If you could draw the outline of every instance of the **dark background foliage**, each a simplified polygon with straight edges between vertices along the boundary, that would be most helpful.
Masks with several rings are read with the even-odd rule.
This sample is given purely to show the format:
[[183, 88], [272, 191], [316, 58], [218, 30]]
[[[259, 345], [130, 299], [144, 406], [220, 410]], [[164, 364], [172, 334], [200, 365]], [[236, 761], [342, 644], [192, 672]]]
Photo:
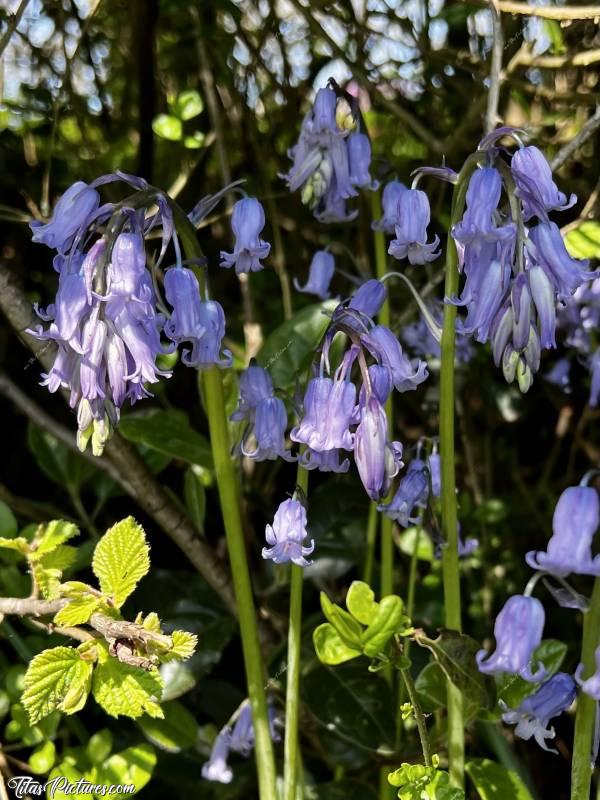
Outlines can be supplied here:
[[[247, 293], [230, 272], [216, 268], [219, 250], [229, 248], [228, 218], [221, 205], [199, 233], [210, 264], [212, 293], [224, 304], [233, 351], [243, 358], [244, 334], [262, 338], [283, 376], [281, 388], [293, 393], [295, 375], [276, 362], [282, 348], [310, 358], [296, 329], [282, 330], [281, 279], [305, 277], [313, 250], [330, 244], [340, 270], [333, 287], [343, 297], [353, 286], [346, 276], [373, 273], [370, 199], [363, 194], [356, 223], [320, 226], [278, 176], [289, 168], [287, 156], [314, 90], [330, 77], [355, 84], [373, 144], [375, 176], [405, 180], [418, 165], [446, 163], [457, 170], [481, 137], [491, 42], [472, 31], [486, 4], [455, 2], [315, 2], [250, 0], [192, 3], [181, 0], [32, 0], [3, 56], [0, 116], [0, 259], [17, 275], [32, 302], [50, 303], [57, 282], [48, 250], [30, 242], [28, 219], [47, 215], [56, 199], [72, 182], [119, 169], [140, 175], [175, 194], [185, 209], [238, 177], [264, 203], [272, 252], [266, 271], [252, 276]], [[235, 782], [224, 788], [199, 780], [213, 725], [222, 726], [244, 695], [241, 651], [232, 619], [182, 554], [147, 515], [104, 476], [34, 424], [6, 394], [1, 377], [2, 461], [0, 495], [22, 525], [58, 516], [76, 519], [86, 543], [129, 512], [145, 525], [152, 548], [153, 570], [132, 600], [132, 612], [156, 610], [167, 623], [200, 633], [199, 652], [180, 677], [185, 682], [178, 730], [168, 732], [171, 751], [159, 749], [158, 767], [144, 796], [227, 798], [254, 796], [252, 761], [235, 763]], [[526, 398], [505, 383], [482, 346], [459, 375], [458, 476], [462, 533], [480, 539], [480, 550], [465, 564], [463, 585], [470, 633], [481, 641], [491, 634], [491, 619], [506, 597], [526, 581], [523, 553], [546, 542], [558, 493], [599, 460], [598, 413], [587, 408], [588, 378], [582, 368], [569, 396], [542, 378], [555, 357], [550, 355]], [[309, 633], [319, 620], [318, 588], [339, 598], [362, 567], [368, 503], [355, 477], [314, 476], [311, 487], [310, 524], [322, 562], [306, 589], [306, 675], [301, 726], [306, 766], [316, 782], [315, 798], [374, 797], [379, 759], [372, 750], [392, 724], [389, 701], [353, 681], [351, 666], [340, 672], [348, 692], [336, 701], [342, 720], [333, 732], [324, 726], [335, 692], [328, 669], [314, 666]], [[574, 56], [600, 47], [598, 28], [593, 21], [543, 23], [549, 47], [539, 56], [523, 37], [523, 17], [503, 14], [505, 72], [499, 108], [503, 123], [521, 126], [550, 156], [577, 133], [598, 102], [598, 75], [592, 59], [579, 66]], [[189, 426], [205, 437], [206, 423], [194, 373], [180, 366], [151, 399], [124, 416], [123, 434], [136, 442], [161, 482], [197, 525], [198, 533], [225, 559], [218, 503], [208, 464], [190, 448]], [[287, 596], [285, 587], [260, 557], [264, 526], [294, 483], [293, 466], [269, 462], [244, 467], [243, 485], [249, 552], [269, 640], [268, 659], [274, 696], [280, 704]], [[4, 320], [0, 321], [1, 372], [59, 424], [73, 430], [73, 419], [62, 399], [37, 386], [40, 370]], [[534, 779], [540, 797], [567, 797], [571, 718], [558, 722], [558, 757], [517, 740], [514, 750]], [[422, 434], [435, 434], [438, 375], [433, 363], [428, 383], [396, 400], [397, 436], [410, 448]], [[577, 227], [582, 206], [597, 189], [598, 140], [593, 136], [559, 171], [560, 188], [581, 198], [560, 222]], [[78, 728], [61, 727], [60, 751], [105, 726], [112, 729], [116, 750], [143, 740], [144, 732], [134, 722], [109, 721], [89, 703]], [[424, 558], [418, 565], [415, 621], [434, 630], [442, 621], [440, 574], [436, 564]], [[20, 621], [0, 626], [4, 673], [48, 642]], [[552, 611], [546, 634], [571, 645], [565, 667], [575, 668], [580, 629], [571, 612]], [[425, 180], [438, 233], [443, 237], [450, 205], [446, 186]], [[394, 328], [417, 317], [408, 293], [398, 286], [391, 290]], [[7, 595], [27, 594], [28, 587], [8, 560], [0, 571], [0, 591]], [[488, 756], [495, 751], [485, 722], [471, 727], [470, 754]], [[400, 552], [395, 582], [400, 594], [406, 585], [409, 558]], [[360, 733], [357, 720], [369, 717], [371, 707], [384, 712], [372, 720], [384, 729]], [[161, 421], [134, 428], [140, 414], [161, 411]], [[336, 767], [344, 766], [348, 783], [330, 787]], [[169, 421], [178, 434], [157, 440], [157, 428]], [[292, 294], [295, 313], [311, 305], [306, 295]], [[408, 274], [422, 285], [423, 269], [412, 267]], [[106, 198], [123, 197], [120, 189], [108, 186]], [[17, 4], [4, 2], [4, 24]], [[438, 262], [428, 267], [428, 280], [440, 272]], [[230, 403], [235, 403], [235, 382], [229, 381]], [[320, 318], [306, 311], [316, 331]], [[26, 746], [15, 754], [27, 761]], [[371, 702], [359, 701], [359, 688]]]

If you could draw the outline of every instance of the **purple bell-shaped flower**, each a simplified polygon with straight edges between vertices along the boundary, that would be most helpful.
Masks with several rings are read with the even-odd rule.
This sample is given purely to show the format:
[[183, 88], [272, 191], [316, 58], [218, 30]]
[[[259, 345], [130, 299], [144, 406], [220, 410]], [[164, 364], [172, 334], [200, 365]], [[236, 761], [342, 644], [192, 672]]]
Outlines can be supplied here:
[[303, 288], [295, 277], [294, 280], [294, 285], [297, 290], [304, 293], [315, 295], [321, 299], [325, 300], [330, 297], [329, 286], [335, 271], [335, 261], [333, 255], [326, 250], [321, 250], [316, 252], [313, 256], [309, 270], [309, 277], [307, 282]]
[[232, 213], [231, 225], [235, 238], [234, 250], [231, 254], [221, 250], [221, 259], [220, 266], [228, 268], [235, 266], [237, 274], [263, 270], [261, 259], [268, 257], [271, 245], [259, 238], [265, 224], [265, 215], [261, 203], [255, 198], [243, 198], [235, 203]]
[[265, 534], [267, 542], [270, 546], [263, 548], [262, 555], [264, 559], [271, 559], [274, 563], [279, 564], [290, 561], [298, 566], [306, 567], [312, 563], [305, 558], [314, 551], [314, 540], [311, 540], [309, 547], [302, 545], [307, 536], [307, 517], [305, 508], [300, 501], [290, 498], [281, 503], [275, 514], [273, 524], [266, 526]]
[[30, 223], [30, 227], [33, 233], [33, 242], [42, 243], [62, 254], [68, 250], [77, 232], [85, 227], [100, 204], [100, 197], [97, 191], [79, 180], [66, 190], [56, 204], [52, 218], [46, 223], [35, 221]]
[[430, 219], [430, 209], [428, 197], [423, 191], [416, 189], [408, 189], [400, 195], [398, 202], [398, 221], [395, 227], [396, 238], [390, 242], [388, 253], [399, 260], [407, 258], [411, 264], [421, 265], [434, 260], [441, 254], [437, 249], [440, 241], [437, 234], [431, 243], [427, 243], [427, 229]]

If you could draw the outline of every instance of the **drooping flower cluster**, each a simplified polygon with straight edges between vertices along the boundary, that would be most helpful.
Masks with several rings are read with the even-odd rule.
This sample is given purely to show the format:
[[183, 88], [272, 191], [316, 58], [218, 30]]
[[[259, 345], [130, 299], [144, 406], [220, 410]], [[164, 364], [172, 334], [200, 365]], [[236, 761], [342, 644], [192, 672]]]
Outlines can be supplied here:
[[[556, 314], [557, 304], [566, 302], [580, 286], [596, 275], [587, 270], [587, 262], [575, 260], [568, 254], [558, 227], [549, 217], [549, 212], [571, 207], [576, 197], [567, 198], [554, 183], [550, 167], [539, 149], [532, 146], [518, 148], [508, 165], [496, 143], [502, 136], [513, 133], [511, 129], [499, 129], [480, 142], [481, 162], [470, 177], [466, 198], [466, 211], [452, 232], [458, 250], [460, 267], [466, 278], [460, 297], [446, 299], [468, 310], [459, 330], [481, 342], [491, 341], [495, 365], [501, 365], [507, 382], [517, 381], [522, 392], [528, 391], [539, 366], [542, 349], [555, 347]], [[500, 203], [503, 189], [508, 199], [507, 205]]]
[[[44, 311], [36, 307], [37, 315], [50, 325], [45, 331], [41, 325], [29, 332], [40, 340], [51, 340], [57, 347], [56, 359], [41, 383], [54, 393], [61, 388], [68, 390], [70, 406], [77, 410], [77, 444], [82, 451], [90, 441], [94, 455], [100, 455], [119, 419], [121, 407], [127, 399], [131, 404], [151, 395], [148, 386], [171, 374], [157, 365], [157, 357], [172, 353], [177, 343], [186, 342], [192, 350], [184, 349], [182, 359], [186, 365], [198, 368], [231, 363], [231, 353], [220, 350], [225, 328], [224, 312], [217, 302], [201, 298], [197, 279], [192, 271], [179, 265], [165, 271], [165, 293], [173, 309], [170, 319], [160, 310], [151, 272], [146, 265], [145, 237], [157, 224], [162, 227], [162, 258], [171, 239], [176, 240], [171, 209], [164, 195], [150, 190], [144, 180], [119, 173], [100, 178], [90, 186], [77, 182], [60, 198], [49, 223], [31, 223], [34, 240], [55, 249], [54, 267], [60, 276], [55, 301]], [[101, 205], [96, 187], [113, 180], [123, 180], [145, 194], [143, 208], [122, 203]], [[146, 215], [146, 209], [156, 204], [159, 211]], [[173, 343], [161, 343], [161, 332]]]
[[[228, 763], [229, 753], [236, 753], [248, 758], [254, 746], [255, 736], [250, 701], [245, 699], [230, 721], [220, 731], [214, 741], [209, 760], [203, 765], [201, 773], [205, 780], [227, 784], [233, 780], [233, 771]], [[269, 702], [268, 711], [270, 735], [274, 742], [280, 741], [281, 737], [279, 728], [281, 724], [273, 704]]]
[[357, 188], [371, 189], [377, 187], [370, 177], [371, 145], [367, 135], [357, 130], [357, 120], [346, 98], [340, 97], [334, 88], [319, 89], [312, 107], [303, 120], [298, 140], [289, 154], [294, 161], [289, 173], [284, 176], [291, 191], [301, 190], [302, 201], [312, 209], [317, 219], [322, 222], [350, 221], [357, 216], [358, 211], [348, 212], [346, 208], [347, 200], [358, 195]]

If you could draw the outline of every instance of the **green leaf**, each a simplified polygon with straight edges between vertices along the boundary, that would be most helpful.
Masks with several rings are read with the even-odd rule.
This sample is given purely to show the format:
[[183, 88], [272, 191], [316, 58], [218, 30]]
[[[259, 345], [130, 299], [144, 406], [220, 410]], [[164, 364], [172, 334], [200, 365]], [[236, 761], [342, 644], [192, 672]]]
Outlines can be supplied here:
[[146, 713], [153, 717], [162, 717], [163, 713], [158, 702], [161, 696], [162, 680], [157, 670], [148, 671], [122, 663], [115, 658], [106, 655], [96, 668], [94, 672], [92, 688], [93, 696], [102, 708], [110, 715], [115, 717], [124, 716], [135, 718], [139, 717]]
[[348, 590], [345, 602], [349, 612], [361, 623], [368, 626], [376, 616], [379, 604], [374, 600], [375, 596], [373, 591], [367, 583], [360, 581], [354, 581]]
[[101, 599], [88, 594], [72, 600], [65, 606], [57, 612], [54, 618], [54, 623], [61, 626], [74, 626], [87, 623], [93, 614], [101, 604]]
[[164, 719], [155, 719], [145, 716], [137, 721], [147, 739], [153, 744], [165, 751], [175, 753], [194, 746], [196, 742], [198, 731], [198, 725], [193, 715], [178, 701], [163, 704]]
[[28, 540], [22, 537], [8, 538], [0, 537], [0, 548], [12, 550], [16, 551], [24, 555], [29, 552], [30, 544]]
[[191, 690], [196, 684], [196, 680], [190, 667], [179, 662], [173, 661], [169, 661], [160, 665], [159, 670], [164, 686], [162, 694], [162, 701], [165, 702], [173, 700], [181, 696]]
[[206, 438], [192, 428], [186, 414], [181, 411], [171, 410], [165, 411], [161, 410], [150, 413], [142, 413], [130, 414], [122, 418], [119, 427], [119, 432], [127, 439], [137, 444], [144, 445], [174, 458], [202, 466], [208, 469], [214, 468], [210, 446]]
[[165, 114], [160, 114], [152, 121], [152, 129], [157, 136], [170, 141], [180, 141], [183, 134], [183, 128], [181, 120], [174, 116]]
[[18, 529], [16, 518], [9, 507], [2, 501], [0, 501], [0, 537], [9, 538], [16, 536]]
[[89, 740], [85, 749], [87, 757], [92, 764], [100, 764], [106, 760], [112, 751], [113, 739], [111, 731], [107, 729], [103, 729], [92, 735]]
[[316, 348], [330, 321], [325, 312], [331, 314], [337, 305], [337, 301], [327, 301], [323, 303], [312, 305], [295, 314], [292, 318], [281, 325], [267, 337], [257, 357], [258, 364], [269, 369], [275, 386], [285, 388], [293, 384], [297, 375], [306, 370], [314, 354]]
[[42, 557], [47, 555], [72, 538], [79, 535], [79, 529], [73, 523], [62, 520], [54, 520], [44, 526], [40, 526], [40, 530], [36, 535], [32, 548], [31, 560], [38, 560]]
[[199, 115], [204, 110], [204, 105], [200, 94], [194, 90], [187, 90], [180, 93], [175, 105], [177, 113], [181, 120], [187, 121]]
[[184, 137], [183, 144], [188, 149], [200, 149], [204, 146], [206, 142], [206, 138], [205, 134], [199, 131], [195, 131], [192, 135]]
[[206, 509], [206, 492], [203, 480], [200, 475], [196, 474], [192, 466], [186, 470], [184, 482], [184, 494], [186, 507], [193, 523], [199, 533], [204, 534], [204, 524]]
[[[502, 700], [509, 708], [517, 708], [526, 697], [537, 689], [538, 685], [524, 680], [516, 675], [507, 675], [500, 677], [498, 684], [498, 699]], [[559, 671], [568, 649], [566, 644], [557, 640], [549, 639], [543, 641], [534, 652], [532, 660], [533, 665], [541, 662], [545, 667], [547, 672], [546, 680]]]
[[379, 603], [375, 617], [366, 630], [362, 633], [361, 641], [364, 654], [370, 657], [374, 657], [384, 649], [394, 634], [399, 633], [407, 628], [407, 619], [403, 613], [403, 603], [400, 597], [392, 594], [383, 598]]
[[[157, 761], [156, 753], [150, 744], [142, 744], [127, 748], [113, 755], [97, 770], [95, 783], [107, 785], [134, 785], [137, 794], [150, 781]], [[110, 797], [130, 797], [132, 793], [113, 793]]]
[[35, 774], [46, 774], [53, 768], [56, 758], [56, 749], [53, 741], [46, 741], [33, 751], [30, 756], [28, 761], [31, 771]]
[[532, 800], [531, 794], [517, 773], [509, 770], [497, 763], [488, 759], [475, 759], [467, 762], [465, 769], [482, 800]]
[[416, 558], [422, 561], [431, 562], [434, 560], [434, 547], [432, 539], [422, 528], [413, 527], [405, 530], [400, 534], [397, 540], [400, 551], [408, 556], [412, 556], [416, 545], [417, 549]]
[[25, 689], [22, 696], [22, 701], [28, 713], [31, 724], [34, 724], [58, 708], [67, 714], [73, 714], [85, 705], [90, 686], [93, 666], [89, 661], [84, 661], [76, 649], [67, 647], [57, 647], [40, 652], [30, 663], [24, 679]]
[[54, 569], [63, 572], [74, 564], [77, 556], [77, 549], [69, 545], [59, 545], [50, 552], [44, 554], [38, 560], [38, 564], [45, 569]]
[[31, 423], [28, 428], [28, 445], [36, 460], [37, 464], [50, 480], [62, 486], [66, 484], [76, 489], [98, 471], [93, 466], [49, 433], [42, 431]]
[[353, 618], [350, 614], [331, 602], [325, 593], [321, 592], [320, 596], [321, 606], [323, 612], [326, 618], [331, 624], [341, 638], [349, 647], [361, 650], [361, 643], [362, 627], [358, 621]]
[[600, 258], [600, 222], [591, 220], [584, 222], [576, 228], [568, 232], [564, 238], [565, 245], [570, 255], [575, 258], [582, 259], [592, 258], [596, 259]]
[[369, 673], [362, 665], [351, 663], [333, 667], [318, 665], [306, 674], [302, 683], [302, 695], [312, 714], [328, 731], [328, 737], [332, 734], [363, 749], [384, 754], [393, 751], [395, 738], [395, 708], [388, 683], [380, 674]]
[[362, 651], [348, 646], [341, 638], [333, 626], [329, 623], [325, 623], [318, 626], [313, 633], [313, 642], [317, 656], [322, 663], [329, 665], [335, 665], [343, 663], [362, 655]]
[[170, 634], [173, 641], [173, 647], [163, 658], [164, 661], [175, 660], [184, 661], [189, 659], [193, 654], [197, 646], [198, 638], [195, 634], [180, 630], [175, 630]]
[[150, 566], [149, 549], [143, 528], [131, 516], [114, 525], [101, 539], [96, 547], [92, 563], [93, 572], [99, 580], [101, 591], [112, 599], [116, 607], [120, 608], [142, 578], [148, 573]]
[[414, 636], [417, 643], [430, 649], [441, 668], [452, 683], [460, 689], [466, 699], [484, 709], [490, 709], [495, 699], [495, 688], [493, 680], [488, 676], [479, 672], [475, 658], [476, 653], [481, 649], [476, 641], [465, 635], [451, 630], [442, 630], [439, 637], [435, 640], [429, 639], [425, 636]]
[[58, 780], [55, 786], [52, 782], [56, 779], [65, 778], [69, 784], [76, 784], [85, 777], [72, 763], [64, 761], [55, 767], [48, 776], [49, 785], [46, 790], [46, 795], [49, 800], [79, 800], [84, 797], [89, 798], [89, 794], [65, 792], [61, 789], [62, 781]]

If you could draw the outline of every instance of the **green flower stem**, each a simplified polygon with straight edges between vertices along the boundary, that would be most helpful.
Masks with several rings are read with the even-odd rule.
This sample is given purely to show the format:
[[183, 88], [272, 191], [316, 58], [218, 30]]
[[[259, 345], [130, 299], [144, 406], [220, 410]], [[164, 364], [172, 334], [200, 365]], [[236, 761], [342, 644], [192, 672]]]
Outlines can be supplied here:
[[[442, 563], [446, 627], [460, 632], [462, 628], [459, 565], [455, 463], [455, 332], [457, 310], [455, 305], [445, 304], [441, 345], [440, 402], [439, 416], [440, 420], [441, 498], [442, 524], [446, 542], [443, 552]], [[448, 680], [447, 685], [449, 768], [451, 783], [461, 789], [464, 785], [464, 728], [463, 699], [460, 690]], [[445, 297], [452, 297], [457, 294], [459, 285], [458, 256], [454, 240], [450, 231], [462, 214], [467, 183], [482, 154], [476, 154], [465, 162], [453, 194], [451, 223], [447, 238], [445, 284]]]
[[425, 766], [430, 767], [432, 766], [431, 752], [428, 737], [424, 713], [421, 707], [415, 685], [409, 669], [401, 669], [400, 673], [408, 694], [409, 699], [413, 709], [421, 744]]
[[[571, 800], [581, 800], [590, 797], [592, 770], [591, 756], [596, 707], [596, 702], [584, 692], [578, 694], [573, 750], [571, 789]], [[595, 579], [589, 610], [584, 616], [581, 661], [584, 665], [583, 678], [588, 678], [595, 672], [595, 652], [600, 643], [600, 577]]]
[[[296, 800], [301, 766], [298, 735], [300, 667], [302, 619], [303, 567], [291, 564], [289, 621], [286, 678], [286, 720], [284, 744], [284, 785], [283, 800]], [[297, 487], [307, 494], [309, 473], [298, 464], [297, 479]]]
[[[259, 640], [257, 620], [247, 559], [240, 509], [237, 475], [230, 451], [229, 433], [221, 371], [214, 367], [198, 374], [203, 390], [208, 420], [211, 446], [237, 606], [249, 700], [251, 705], [255, 737], [255, 752], [260, 800], [272, 800], [277, 797], [275, 762], [271, 738], [265, 689], [265, 674]], [[188, 258], [201, 258], [203, 254], [197, 240], [196, 232], [189, 220], [178, 204], [171, 200], [170, 204], [173, 210], [178, 232]], [[201, 288], [205, 291], [205, 278], [202, 270], [197, 270]]]
[[[415, 593], [419, 544], [422, 530], [421, 526], [415, 527], [415, 538], [412, 551], [409, 569], [408, 584], [406, 606], [406, 615], [412, 620], [414, 612]], [[404, 682], [400, 688], [400, 695], [396, 720], [396, 745], [399, 746], [401, 740], [403, 723], [401, 707], [405, 700], [405, 695], [406, 687]], [[404, 655], [408, 658], [410, 653], [411, 639], [407, 638], [404, 643], [403, 650]]]
[[369, 511], [367, 524], [366, 543], [366, 554], [363, 572], [363, 581], [369, 584], [372, 582], [374, 562], [375, 550], [377, 535], [377, 530], [379, 519], [375, 502], [369, 505]]

